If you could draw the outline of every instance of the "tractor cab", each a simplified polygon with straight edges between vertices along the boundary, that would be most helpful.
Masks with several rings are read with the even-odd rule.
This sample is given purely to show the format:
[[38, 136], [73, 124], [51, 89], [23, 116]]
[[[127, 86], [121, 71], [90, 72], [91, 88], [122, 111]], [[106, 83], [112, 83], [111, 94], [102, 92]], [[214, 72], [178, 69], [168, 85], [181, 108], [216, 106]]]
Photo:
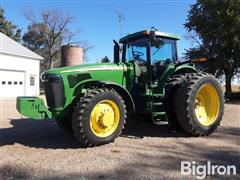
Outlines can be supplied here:
[[[160, 32], [152, 28], [151, 32], [146, 30], [134, 33], [135, 34], [130, 34], [120, 39], [120, 43], [122, 44], [122, 48], [121, 61], [124, 63], [128, 63], [133, 62], [135, 70], [135, 74], [139, 82], [153, 82], [158, 80], [162, 75], [168, 64], [176, 64], [177, 60], [177, 50], [176, 41], [179, 40], [179, 36], [172, 34]], [[115, 48], [115, 59], [119, 60], [117, 52], [117, 48]]]
[[[128, 88], [132, 96], [136, 106], [137, 111], [142, 112], [147, 112], [157, 117], [153, 119], [159, 119], [159, 114], [164, 116], [164, 108], [161, 102], [164, 95], [164, 85], [171, 73], [175, 71], [175, 66], [178, 60], [177, 55], [177, 50], [176, 41], [179, 40], [179, 36], [172, 34], [164, 33], [152, 28], [150, 31], [146, 30], [130, 34], [120, 39], [119, 43], [121, 44], [121, 50], [119, 52], [120, 46], [115, 40], [114, 53], [114, 58], [116, 63], [121, 62], [127, 65], [132, 65], [134, 70], [134, 78], [132, 82], [132, 87]], [[153, 104], [157, 104], [157, 108], [153, 108]], [[154, 115], [154, 110], [156, 112]], [[118, 53], [121, 52], [121, 55]]]

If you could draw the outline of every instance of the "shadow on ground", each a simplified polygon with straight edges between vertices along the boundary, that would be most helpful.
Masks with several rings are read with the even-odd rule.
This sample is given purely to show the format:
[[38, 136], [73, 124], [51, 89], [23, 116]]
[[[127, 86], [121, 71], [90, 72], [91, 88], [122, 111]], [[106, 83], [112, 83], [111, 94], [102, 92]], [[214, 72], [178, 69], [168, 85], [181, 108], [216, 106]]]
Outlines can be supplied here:
[[[80, 145], [72, 134], [68, 134], [59, 129], [56, 124], [54, 120], [48, 119], [44, 120], [20, 119], [12, 119], [10, 122], [12, 127], [0, 129], [0, 146], [13, 144], [18, 143], [27, 146], [39, 148], [61, 149], [65, 149], [72, 148], [70, 149], [80, 148]], [[158, 126], [154, 124], [150, 121], [145, 120], [129, 119], [121, 136], [127, 138], [138, 138], [151, 137], [176, 138], [180, 137], [189, 138], [191, 137], [185, 133], [181, 131], [172, 131], [165, 125]], [[240, 133], [239, 128], [229, 127], [221, 127], [217, 132], [213, 134], [210, 138], [220, 138], [228, 140], [227, 138], [231, 139], [233, 135], [234, 136], [239, 137]], [[235, 139], [238, 140], [238, 138]]]
[[27, 146], [39, 148], [49, 148], [56, 149], [60, 148], [64, 149], [69, 148], [79, 148], [79, 143], [74, 139], [73, 135], [64, 133], [61, 129], [58, 128], [54, 120], [49, 119], [43, 120], [21, 119], [12, 119], [10, 122], [12, 126], [8, 128], [0, 129], [0, 146], [6, 145], [10, 145], [16, 143], [18, 143]]
[[173, 137], [190, 137], [189, 135], [182, 131], [176, 131], [171, 128], [170, 129], [168, 125], [156, 125], [149, 119], [139, 119], [141, 120], [130, 118], [132, 119], [128, 119], [122, 134], [123, 137], [134, 138], [154, 137], [168, 137], [166, 138]]
[[[79, 144], [75, 138], [72, 134], [68, 134], [59, 129], [56, 124], [54, 120], [49, 119], [43, 120], [21, 119], [12, 119], [10, 122], [12, 127], [0, 129], [0, 146], [6, 145], [10, 145], [16, 143], [32, 147], [43, 148], [50, 148], [55, 149], [62, 148], [60, 149], [73, 148], [80, 148]], [[151, 137], [187, 137], [187, 135], [183, 132], [170, 131], [170, 129], [166, 126], [159, 126], [155, 125], [150, 121], [137, 120], [133, 119], [129, 119], [127, 123], [123, 132], [122, 136], [128, 138], [142, 138], [146, 136]]]

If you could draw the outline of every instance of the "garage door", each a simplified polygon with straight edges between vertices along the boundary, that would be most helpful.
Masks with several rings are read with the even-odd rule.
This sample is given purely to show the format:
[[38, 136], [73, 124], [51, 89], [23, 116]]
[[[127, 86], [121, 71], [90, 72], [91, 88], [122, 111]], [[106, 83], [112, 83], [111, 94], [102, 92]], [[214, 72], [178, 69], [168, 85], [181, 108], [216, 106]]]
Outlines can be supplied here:
[[0, 97], [11, 97], [24, 96], [24, 85], [25, 87], [24, 78], [25, 80], [24, 75], [26, 73], [18, 71], [14, 71], [0, 70]]

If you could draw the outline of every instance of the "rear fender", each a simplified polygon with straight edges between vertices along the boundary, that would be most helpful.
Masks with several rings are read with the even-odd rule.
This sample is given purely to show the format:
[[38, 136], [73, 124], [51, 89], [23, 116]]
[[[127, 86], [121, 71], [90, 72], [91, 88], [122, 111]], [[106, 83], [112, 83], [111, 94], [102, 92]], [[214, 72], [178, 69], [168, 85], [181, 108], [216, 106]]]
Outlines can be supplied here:
[[188, 65], [183, 65], [176, 67], [176, 68], [173, 74], [171, 75], [173, 75], [184, 73], [196, 73], [197, 71], [195, 67]]
[[[161, 78], [158, 82], [158, 93], [161, 92], [171, 76], [178, 74], [185, 73], [189, 73], [196, 72], [196, 70], [193, 66], [187, 65], [183, 64], [185, 65], [182, 65], [178, 66], [171, 64], [169, 65], [168, 65], [163, 74]], [[159, 90], [160, 88], [160, 92]]]

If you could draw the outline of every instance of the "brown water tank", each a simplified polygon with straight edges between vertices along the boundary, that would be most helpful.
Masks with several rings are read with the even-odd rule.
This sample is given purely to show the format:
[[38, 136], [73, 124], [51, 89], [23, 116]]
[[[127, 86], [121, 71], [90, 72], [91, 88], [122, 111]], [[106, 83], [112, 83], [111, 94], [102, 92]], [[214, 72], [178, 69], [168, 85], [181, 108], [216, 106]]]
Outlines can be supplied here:
[[61, 66], [71, 66], [83, 64], [83, 49], [80, 47], [76, 45], [64, 45], [66, 46], [62, 46], [61, 51]]

